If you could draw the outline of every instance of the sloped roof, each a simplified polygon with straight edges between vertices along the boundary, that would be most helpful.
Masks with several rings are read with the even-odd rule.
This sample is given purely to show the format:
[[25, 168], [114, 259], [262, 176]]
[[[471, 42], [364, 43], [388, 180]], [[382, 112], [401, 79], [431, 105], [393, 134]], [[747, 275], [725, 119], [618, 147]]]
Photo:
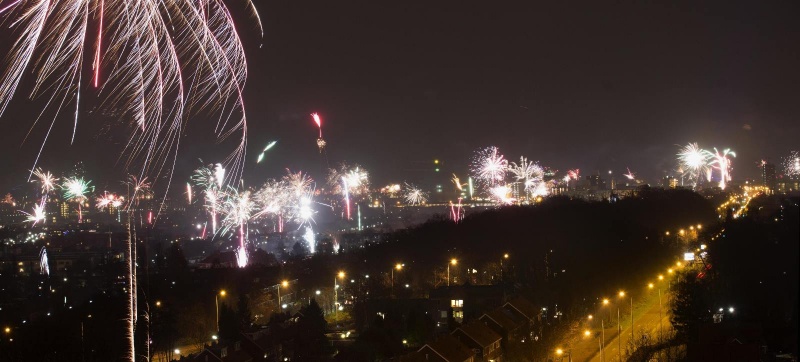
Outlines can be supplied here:
[[423, 346], [418, 352], [423, 352], [427, 347], [434, 351], [447, 362], [462, 362], [470, 359], [474, 354], [471, 349], [460, 342], [454, 337], [451, 335], [445, 335]]
[[530, 320], [536, 319], [539, 311], [533, 304], [526, 299], [522, 297], [517, 297], [508, 301], [505, 305], [515, 309], [517, 311], [525, 316]]
[[506, 331], [511, 331], [516, 329], [524, 323], [524, 322], [516, 318], [508, 311], [503, 308], [498, 308], [484, 314], [480, 319], [482, 320], [487, 318], [493, 321]]
[[428, 354], [426, 358], [426, 352], [415, 351], [398, 358], [397, 362], [448, 362], [437, 354], [432, 352]]
[[479, 322], [468, 323], [456, 329], [461, 331], [484, 348], [490, 346], [494, 343], [500, 341], [502, 337], [495, 332], [490, 328], [484, 324]]

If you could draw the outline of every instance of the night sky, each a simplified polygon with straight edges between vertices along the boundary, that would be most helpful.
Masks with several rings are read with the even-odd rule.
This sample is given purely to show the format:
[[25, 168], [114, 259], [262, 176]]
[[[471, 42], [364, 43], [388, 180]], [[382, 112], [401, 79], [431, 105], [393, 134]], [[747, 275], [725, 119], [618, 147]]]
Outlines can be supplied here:
[[[376, 183], [416, 180], [435, 158], [445, 161], [446, 170], [464, 174], [469, 157], [479, 147], [495, 145], [512, 161], [523, 155], [559, 170], [580, 168], [583, 174], [612, 170], [620, 175], [627, 167], [651, 182], [675, 167], [676, 146], [698, 141], [702, 147], [732, 148], [738, 153], [733, 170], [734, 178], [756, 177], [758, 159], [777, 161], [798, 146], [800, 103], [800, 23], [796, 18], [800, 5], [793, 1], [750, 2], [745, 5], [689, 1], [653, 2], [513, 2], [259, 1], [255, 2], [266, 28], [263, 41], [246, 12], [234, 11], [248, 53], [250, 77], [245, 91], [250, 131], [246, 183], [253, 184], [282, 173], [285, 167], [320, 172], [323, 163], [316, 149], [316, 128], [308, 114], [318, 111], [323, 117], [323, 132], [328, 144], [328, 163], [359, 163], [371, 170]], [[121, 171], [114, 163], [121, 140], [110, 141], [116, 126], [88, 118], [79, 127], [78, 143], [69, 147], [69, 124], [45, 149], [42, 165], [58, 172], [77, 160], [86, 160], [88, 169]], [[19, 172], [31, 167], [43, 134], [36, 134], [20, 147], [21, 138], [36, 115], [19, 106], [4, 114], [1, 125], [15, 128], [5, 134], [0, 158], [13, 173], [0, 177], [0, 185], [8, 187], [25, 183]], [[230, 150], [206, 141], [209, 130], [194, 128], [190, 124], [176, 176], [185, 177], [199, 160], [218, 161]], [[253, 162], [261, 147], [275, 138], [280, 143], [258, 167]]]

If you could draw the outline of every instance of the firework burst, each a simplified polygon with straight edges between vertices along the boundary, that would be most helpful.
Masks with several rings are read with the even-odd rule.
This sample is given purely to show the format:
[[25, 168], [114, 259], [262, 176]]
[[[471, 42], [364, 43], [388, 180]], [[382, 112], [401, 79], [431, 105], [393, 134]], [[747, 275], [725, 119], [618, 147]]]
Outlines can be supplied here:
[[351, 213], [350, 208], [351, 198], [358, 198], [369, 192], [369, 176], [368, 172], [357, 165], [350, 167], [343, 163], [338, 169], [330, 169], [328, 177], [328, 183], [332, 188], [334, 192], [342, 195], [345, 203], [345, 214], [347, 219], [351, 220]]
[[247, 266], [248, 261], [246, 245], [247, 241], [247, 225], [256, 209], [256, 205], [251, 198], [251, 191], [241, 191], [230, 187], [226, 190], [224, 199], [221, 203], [221, 211], [224, 216], [222, 223], [223, 227], [220, 232], [225, 233], [238, 227], [239, 245], [236, 253], [238, 266], [242, 268]]
[[543, 196], [548, 194], [547, 187], [543, 180], [544, 176], [544, 169], [537, 163], [528, 161], [528, 159], [524, 157], [520, 157], [520, 163], [518, 164], [512, 162], [509, 168], [509, 172], [514, 175], [517, 182], [523, 185], [523, 190], [527, 195], [536, 196]]
[[792, 179], [797, 179], [800, 175], [800, 154], [796, 151], [792, 151], [789, 156], [784, 158], [782, 163], [784, 170], [785, 175]]
[[419, 188], [414, 185], [406, 183], [405, 186], [404, 198], [407, 204], [414, 206], [424, 204], [427, 200], [428, 194]]
[[682, 148], [677, 155], [680, 169], [685, 173], [688, 173], [689, 180], [695, 187], [705, 174], [710, 182], [710, 174], [711, 168], [710, 163], [712, 154], [707, 151], [700, 148], [697, 143], [690, 143]]
[[82, 223], [82, 205], [87, 199], [87, 195], [94, 188], [90, 186], [90, 181], [86, 181], [81, 177], [71, 177], [64, 180], [64, 182], [61, 186], [64, 192], [64, 198], [70, 201], [77, 203], [78, 207], [79, 223]]
[[500, 152], [497, 147], [492, 146], [477, 151], [472, 161], [471, 170], [474, 177], [488, 187], [493, 187], [504, 182], [508, 168], [508, 162]]
[[25, 221], [30, 222], [34, 225], [40, 222], [45, 222], [46, 218], [46, 215], [44, 202], [44, 198], [39, 204], [34, 205], [31, 213], [28, 213], [22, 210], [21, 212], [27, 215]]

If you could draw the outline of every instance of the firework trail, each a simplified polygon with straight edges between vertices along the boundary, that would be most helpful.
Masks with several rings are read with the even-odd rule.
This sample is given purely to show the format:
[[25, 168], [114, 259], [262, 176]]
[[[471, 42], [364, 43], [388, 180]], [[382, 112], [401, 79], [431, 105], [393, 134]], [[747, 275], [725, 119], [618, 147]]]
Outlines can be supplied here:
[[312, 113], [311, 115], [314, 122], [317, 126], [319, 130], [319, 137], [317, 140], [317, 144], [320, 152], [321, 154], [323, 150], [326, 145], [326, 141], [323, 138], [321, 128], [321, 119], [318, 113]]
[[689, 179], [693, 184], [695, 188], [703, 175], [705, 173], [708, 180], [710, 182], [711, 172], [710, 162], [712, 154], [709, 152], [700, 148], [697, 143], [690, 143], [682, 148], [677, 155], [680, 169], [689, 174]]
[[468, 185], [466, 184], [462, 184], [460, 180], [456, 174], [453, 174], [452, 181], [456, 188], [456, 189], [459, 193], [463, 191], [463, 187]]
[[486, 187], [491, 188], [503, 183], [505, 179], [508, 168], [508, 162], [500, 152], [497, 147], [492, 146], [477, 151], [472, 161], [471, 168], [474, 178], [480, 181]]
[[346, 218], [351, 221], [350, 203], [351, 197], [359, 197], [369, 192], [369, 176], [367, 172], [357, 165], [350, 167], [343, 163], [338, 169], [330, 169], [328, 177], [328, 184], [333, 188], [334, 192], [342, 195], [344, 199]]
[[[123, 151], [128, 154], [127, 167], [139, 161], [142, 173], [159, 173], [168, 166], [174, 166], [186, 122], [197, 112], [203, 111], [218, 115], [214, 131], [221, 142], [239, 132], [241, 137], [234, 150], [226, 159], [236, 176], [241, 174], [247, 141], [247, 124], [242, 93], [247, 75], [247, 61], [231, 13], [222, 0], [181, 1], [169, 0], [154, 1], [92, 0], [57, 1], [49, 0], [3, 2], [0, 14], [10, 25], [9, 35], [15, 39], [7, 50], [5, 65], [0, 78], [0, 115], [4, 112], [15, 93], [29, 91], [20, 89], [24, 74], [32, 74], [31, 97], [44, 97], [46, 102], [32, 129], [47, 111], [53, 114], [33, 165], [37, 164], [55, 123], [61, 113], [72, 112], [72, 142], [77, 131], [82, 95], [88, 78], [102, 99], [101, 112], [130, 124], [130, 137]], [[133, 325], [129, 325], [129, 360], [134, 360]], [[245, 3], [261, 25], [255, 8], [250, 0]], [[83, 75], [86, 63], [91, 63], [91, 75]], [[85, 59], [87, 54], [93, 54], [93, 59]]]
[[406, 183], [405, 186], [404, 198], [407, 204], [414, 206], [424, 204], [427, 200], [428, 194], [420, 189], [414, 185]]
[[634, 181], [636, 176], [635, 175], [629, 168], [626, 168], [628, 172], [625, 174], [623, 175], [629, 180]]
[[191, 177], [191, 181], [201, 188], [203, 193], [206, 207], [210, 213], [212, 229], [212, 234], [216, 235], [218, 226], [217, 219], [217, 208], [221, 200], [221, 192], [224, 182], [225, 170], [218, 162], [217, 164], [200, 167], [195, 171]]
[[186, 189], [187, 203], [190, 204], [192, 203], [192, 188], [190, 183], [188, 181], [186, 184]]
[[248, 261], [246, 245], [247, 239], [247, 234], [246, 227], [256, 209], [256, 205], [251, 198], [251, 192], [246, 190], [244, 191], [228, 187], [224, 199], [221, 203], [221, 210], [224, 217], [222, 221], [223, 227], [220, 232], [225, 233], [234, 228], [238, 228], [239, 238], [239, 246], [236, 253], [238, 266], [241, 268], [247, 266]]
[[270, 143], [266, 145], [262, 152], [261, 152], [257, 158], [257, 159], [256, 163], [260, 163], [263, 159], [265, 156], [266, 152], [270, 150], [272, 148], [277, 144], [277, 141], [271, 141]]
[[457, 223], [463, 219], [462, 199], [460, 196], [458, 199], [458, 203], [453, 205], [452, 201], [449, 202], [450, 210], [450, 215], [452, 220]]
[[74, 202], [78, 204], [79, 223], [82, 223], [82, 203], [88, 199], [87, 194], [94, 188], [90, 186], [90, 181], [86, 181], [81, 177], [71, 177], [66, 179], [65, 180], [61, 187], [64, 191], [64, 199]]
[[727, 182], [731, 180], [731, 172], [732, 168], [731, 163], [729, 156], [736, 157], [735, 153], [729, 149], [725, 149], [721, 152], [714, 147], [714, 153], [708, 152], [708, 153], [712, 159], [710, 166], [719, 170], [720, 176], [719, 187], [724, 190], [726, 187]]
[[791, 151], [790, 155], [784, 158], [782, 163], [783, 165], [785, 175], [792, 179], [797, 179], [800, 175], [800, 154], [796, 151]]
[[43, 246], [39, 253], [40, 265], [40, 270], [43, 275], [48, 276], [50, 271], [49, 268], [49, 262], [47, 252], [44, 246]]
[[315, 239], [315, 235], [312, 228], [310, 227], [306, 227], [305, 230], [305, 234], [304, 232], [303, 237], [307, 244], [309, 248], [309, 252], [314, 255], [316, 246]]
[[[128, 156], [127, 167], [137, 161], [143, 173], [159, 172], [167, 166], [174, 166], [180, 138], [188, 119], [201, 112], [217, 115], [214, 131], [220, 141], [241, 133], [235, 149], [225, 160], [233, 166], [233, 175], [240, 175], [246, 146], [247, 125], [242, 94], [247, 74], [247, 64], [243, 48], [230, 11], [222, 0], [174, 1], [72, 0], [68, 1], [26, 0], [0, 5], [0, 21], [9, 21], [9, 35], [15, 39], [7, 50], [6, 66], [0, 77], [0, 115], [17, 92], [29, 93], [31, 98], [43, 97], [46, 103], [32, 128], [48, 113], [52, 115], [34, 164], [38, 162], [45, 144], [60, 113], [72, 113], [72, 140], [74, 141], [83, 104], [82, 94], [90, 84], [94, 86], [93, 95], [99, 95], [101, 112], [130, 124], [130, 136], [124, 151]], [[33, 79], [29, 90], [20, 86], [28, 73]], [[260, 24], [260, 20], [251, 1], [246, 1], [247, 8]], [[90, 68], [91, 74], [82, 74]]]

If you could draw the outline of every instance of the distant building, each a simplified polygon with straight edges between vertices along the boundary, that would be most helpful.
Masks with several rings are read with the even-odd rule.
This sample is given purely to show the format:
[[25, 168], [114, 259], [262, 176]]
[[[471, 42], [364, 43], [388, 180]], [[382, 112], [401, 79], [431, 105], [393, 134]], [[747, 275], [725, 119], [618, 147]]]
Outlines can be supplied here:
[[775, 192], [777, 184], [776, 171], [775, 164], [767, 162], [762, 162], [762, 182], [764, 186], [768, 187], [771, 192]]
[[588, 181], [590, 189], [595, 190], [604, 190], [606, 189], [606, 185], [605, 180], [598, 174], [597, 174], [586, 176], [586, 180]]
[[678, 187], [679, 181], [678, 179], [673, 176], [665, 176], [662, 180], [660, 185], [664, 188], [669, 188], [674, 189]]

